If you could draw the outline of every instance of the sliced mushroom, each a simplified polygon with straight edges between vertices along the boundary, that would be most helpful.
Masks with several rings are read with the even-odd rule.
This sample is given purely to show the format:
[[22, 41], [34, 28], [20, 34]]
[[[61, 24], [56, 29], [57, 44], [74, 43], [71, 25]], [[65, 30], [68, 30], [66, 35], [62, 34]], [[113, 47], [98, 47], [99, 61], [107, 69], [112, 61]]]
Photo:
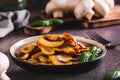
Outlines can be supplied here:
[[49, 56], [49, 58], [51, 61], [53, 65], [71, 65], [73, 63], [71, 61], [67, 62], [62, 62], [58, 59], [56, 55], [53, 55]]
[[53, 64], [54, 65], [65, 65], [63, 63], [59, 61], [55, 55], [51, 55], [50, 57], [49, 55], [49, 58]]
[[40, 36], [38, 40], [38, 43], [44, 46], [49, 47], [57, 47], [61, 46], [64, 42], [64, 40], [56, 41], [52, 41], [45, 39], [45, 37], [44, 36]]
[[55, 52], [52, 48], [46, 47], [41, 46], [40, 48], [43, 53], [47, 55], [51, 55], [55, 53]]
[[24, 60], [28, 58], [29, 54], [27, 53], [28, 54], [24, 53], [21, 53], [17, 54], [17, 57], [20, 57], [18, 58]]
[[43, 54], [42, 56], [39, 56], [39, 58], [40, 62], [45, 63], [50, 63], [51, 61], [47, 56], [46, 58]]
[[72, 54], [76, 53], [76, 52], [73, 47], [67, 46], [63, 47], [55, 48], [53, 48], [55, 51], [62, 52], [70, 54]]
[[46, 36], [48, 40], [54, 41], [59, 39], [59, 34], [51, 34], [53, 35], [48, 35]]
[[40, 61], [39, 58], [42, 54], [43, 56], [43, 53], [41, 52], [39, 52], [31, 56], [31, 61], [36, 63]]
[[66, 41], [64, 43], [69, 46], [73, 47], [76, 52], [79, 52], [79, 46], [77, 40], [73, 37], [75, 36], [71, 36], [73, 35], [67, 33], [63, 33], [63, 34], [62, 38]]
[[28, 54], [29, 53], [34, 49], [34, 45], [30, 44], [25, 44], [27, 45], [24, 45], [20, 51], [20, 52]]
[[88, 46], [88, 44], [84, 42], [78, 41], [78, 43], [81, 49], [82, 48], [87, 48]]
[[56, 55], [57, 59], [60, 61], [64, 62], [75, 61], [79, 59], [77, 58], [73, 58], [72, 56], [68, 55]]

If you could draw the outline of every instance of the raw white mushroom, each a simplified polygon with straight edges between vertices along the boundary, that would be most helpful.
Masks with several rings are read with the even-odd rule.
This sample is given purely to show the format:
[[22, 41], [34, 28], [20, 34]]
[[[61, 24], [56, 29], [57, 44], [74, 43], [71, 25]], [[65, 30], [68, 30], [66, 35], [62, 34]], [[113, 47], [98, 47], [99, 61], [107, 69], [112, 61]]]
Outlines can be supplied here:
[[6, 72], [9, 67], [9, 59], [8, 58], [4, 53], [0, 52], [0, 80], [10, 80], [10, 79], [6, 74]]
[[79, 4], [77, 5], [76, 6], [74, 12], [75, 15], [78, 20], [80, 20], [84, 17], [85, 17], [89, 20], [91, 20], [94, 14], [94, 11], [91, 9], [94, 7], [94, 3], [93, 0], [80, 0]]
[[77, 4], [78, 5], [80, 2], [80, 0], [74, 0], [76, 1], [72, 0], [68, 0], [66, 1], [67, 9], [69, 12], [73, 12]]
[[104, 17], [110, 13], [110, 8], [108, 4], [103, 0], [94, 0], [95, 4], [94, 6], [94, 10], [99, 13], [102, 17]]
[[104, 0], [108, 5], [111, 9], [113, 8], [115, 4], [114, 0]]
[[52, 0], [46, 5], [46, 9], [45, 10], [48, 15], [51, 14], [53, 14], [53, 17], [63, 17], [64, 16], [63, 13], [66, 9], [66, 1], [68, 0]]
[[76, 18], [76, 19], [80, 20], [85, 17], [89, 20], [91, 20], [93, 16], [100, 17], [102, 16], [103, 17], [107, 16], [110, 12], [112, 8], [113, 8], [115, 4], [114, 0], [50, 0], [46, 6], [45, 11], [47, 15], [52, 15], [55, 19], [55, 17], [59, 17], [63, 18], [64, 17], [64, 13], [73, 13]]

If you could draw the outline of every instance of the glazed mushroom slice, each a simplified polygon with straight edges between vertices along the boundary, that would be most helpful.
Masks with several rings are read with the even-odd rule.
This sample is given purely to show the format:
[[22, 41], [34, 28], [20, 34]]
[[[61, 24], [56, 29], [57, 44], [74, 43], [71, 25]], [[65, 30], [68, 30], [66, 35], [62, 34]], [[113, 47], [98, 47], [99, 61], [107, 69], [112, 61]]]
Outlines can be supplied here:
[[57, 48], [52, 48], [56, 51], [61, 52], [68, 54], [75, 54], [76, 52], [73, 47], [69, 46], [64, 46]]
[[73, 49], [77, 52], [79, 52], [79, 46], [77, 41], [72, 35], [67, 33], [63, 33], [63, 34], [62, 38], [66, 41], [64, 43], [69, 46], [75, 48]]
[[53, 41], [58, 40], [59, 36], [60, 38], [59, 34], [51, 34], [53, 35], [48, 35], [46, 36], [48, 40], [53, 40], [51, 41], [55, 40]]
[[51, 61], [53, 65], [71, 65], [73, 63], [71, 62], [66, 62], [66, 63], [59, 61], [58, 57], [56, 55], [52, 55], [50, 56], [49, 57], [49, 58]]
[[29, 53], [18, 52], [15, 54], [19, 59], [23, 60], [27, 59], [29, 55]]
[[41, 52], [39, 52], [31, 56], [31, 61], [35, 63], [40, 62], [39, 57], [44, 54]]
[[56, 55], [57, 59], [62, 62], [66, 62], [75, 61], [79, 59], [80, 58], [75, 57], [74, 59], [71, 55]]
[[21, 49], [20, 52], [25, 53], [29, 53], [33, 50], [35, 46], [32, 44], [28, 44], [24, 45]]
[[51, 55], [50, 57], [49, 55], [49, 58], [51, 61], [53, 65], [63, 65], [63, 63], [59, 61], [55, 55]]
[[55, 53], [55, 52], [52, 48], [48, 47], [41, 46], [40, 48], [43, 53], [47, 55], [51, 55]]
[[49, 56], [43, 55], [38, 57], [40, 58], [39, 59], [41, 63], [50, 63], [52, 61], [47, 57]]
[[44, 46], [49, 47], [57, 47], [61, 46], [64, 42], [64, 40], [54, 41], [47, 40], [44, 36], [40, 36], [38, 40], [38, 43]]
[[23, 60], [27, 59], [32, 51], [35, 47], [34, 45], [29, 43], [30, 44], [26, 44], [19, 50], [21, 51], [18, 51], [15, 55], [21, 59]]

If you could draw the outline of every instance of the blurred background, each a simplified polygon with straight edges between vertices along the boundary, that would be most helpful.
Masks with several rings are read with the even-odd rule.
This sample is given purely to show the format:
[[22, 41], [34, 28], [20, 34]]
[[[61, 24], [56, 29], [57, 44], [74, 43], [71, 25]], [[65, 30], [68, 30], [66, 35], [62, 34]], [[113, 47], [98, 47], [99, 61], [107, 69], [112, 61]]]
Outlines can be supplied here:
[[[43, 9], [44, 8], [46, 4], [49, 0], [0, 0], [0, 11], [4, 11], [13, 10], [24, 9], [25, 8], [29, 10], [35, 10], [38, 9], [36, 10]], [[120, 0], [115, 0], [115, 4], [120, 4]]]
[[[27, 8], [32, 8], [30, 9], [35, 8], [33, 9], [38, 8], [44, 8], [46, 4], [49, 0], [27, 0]], [[115, 4], [120, 4], [120, 0], [115, 0]]]

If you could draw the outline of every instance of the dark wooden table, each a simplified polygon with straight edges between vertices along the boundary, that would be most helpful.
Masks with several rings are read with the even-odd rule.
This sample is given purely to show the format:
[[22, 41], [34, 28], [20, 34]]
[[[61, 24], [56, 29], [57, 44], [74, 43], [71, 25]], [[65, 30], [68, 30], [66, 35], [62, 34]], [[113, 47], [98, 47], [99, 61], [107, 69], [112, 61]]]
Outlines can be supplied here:
[[[20, 40], [25, 38], [30, 37], [30, 35], [24, 34], [23, 28], [12, 32], [5, 37], [1, 39], [0, 40], [0, 51], [6, 54], [9, 58], [10, 62], [10, 66], [7, 72], [8, 76], [12, 79], [10, 80], [102, 80], [105, 74], [118, 68], [120, 68], [120, 46], [114, 47], [116, 48], [108, 49], [107, 54], [104, 60], [101, 65], [100, 65], [94, 69], [91, 70], [87, 72], [81, 73], [76, 73], [66, 74], [68, 73], [62, 74], [46, 73], [36, 73], [28, 71], [25, 70], [16, 65], [11, 59], [9, 54], [9, 50], [12, 45], [16, 42]], [[105, 38], [111, 41], [118, 42], [120, 42], [120, 25], [109, 26], [100, 28], [88, 29], [82, 28], [81, 26], [74, 24], [71, 25], [67, 24], [63, 26], [50, 32], [51, 33], [61, 33], [65, 32], [69, 33], [73, 35], [80, 36], [88, 37], [87, 33], [86, 35], [87, 30], [94, 30], [99, 33]]]

